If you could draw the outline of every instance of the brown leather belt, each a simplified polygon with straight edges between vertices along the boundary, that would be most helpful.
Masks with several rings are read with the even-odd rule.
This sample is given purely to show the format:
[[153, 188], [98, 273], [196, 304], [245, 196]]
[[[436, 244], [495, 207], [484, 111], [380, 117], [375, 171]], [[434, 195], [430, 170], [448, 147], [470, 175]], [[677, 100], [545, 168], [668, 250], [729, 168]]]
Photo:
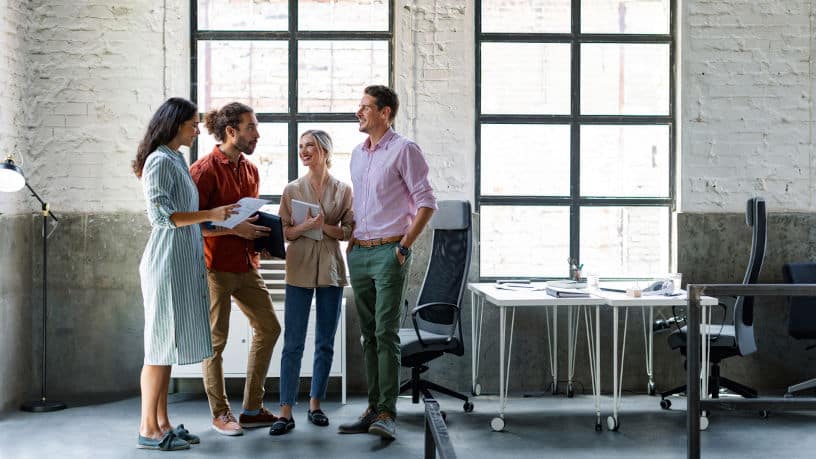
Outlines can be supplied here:
[[355, 240], [354, 243], [355, 246], [370, 247], [374, 247], [396, 242], [398, 242], [404, 237], [401, 235], [397, 236], [382, 238], [366, 240]]

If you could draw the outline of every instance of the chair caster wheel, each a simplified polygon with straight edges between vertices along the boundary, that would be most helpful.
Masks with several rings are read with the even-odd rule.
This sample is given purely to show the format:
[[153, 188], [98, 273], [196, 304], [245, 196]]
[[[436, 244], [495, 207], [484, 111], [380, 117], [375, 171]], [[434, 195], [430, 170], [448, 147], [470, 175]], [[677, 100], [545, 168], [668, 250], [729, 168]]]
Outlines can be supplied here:
[[661, 399], [660, 403], [660, 407], [665, 410], [666, 410], [670, 409], [671, 405], [671, 401], [667, 399]]
[[619, 421], [614, 417], [610, 415], [607, 419], [607, 427], [609, 431], [616, 431], [619, 429], [620, 425]]
[[574, 396], [574, 390], [572, 386], [568, 386], [567, 391], [567, 397], [569, 398], [573, 398]]
[[595, 431], [597, 432], [601, 432], [603, 429], [602, 423], [600, 422], [596, 422], [595, 427]]
[[468, 401], [464, 403], [463, 408], [466, 413], [468, 413], [472, 412], [474, 408], [474, 404], [473, 403]]
[[473, 388], [472, 393], [472, 395], [477, 396], [479, 396], [481, 393], [481, 385], [477, 383]]
[[700, 431], [704, 431], [708, 429], [709, 425], [709, 421], [708, 416], [704, 415], [700, 417], [700, 421], [699, 425]]
[[503, 418], [498, 417], [494, 417], [490, 422], [490, 426], [493, 431], [498, 432], [503, 431], [505, 426], [505, 422]]
[[769, 415], [769, 411], [765, 410], [760, 410], [759, 413], [760, 418], [764, 419], [768, 419]]
[[656, 388], [654, 382], [649, 382], [647, 387], [647, 391], [648, 395], [653, 396], [656, 394]]

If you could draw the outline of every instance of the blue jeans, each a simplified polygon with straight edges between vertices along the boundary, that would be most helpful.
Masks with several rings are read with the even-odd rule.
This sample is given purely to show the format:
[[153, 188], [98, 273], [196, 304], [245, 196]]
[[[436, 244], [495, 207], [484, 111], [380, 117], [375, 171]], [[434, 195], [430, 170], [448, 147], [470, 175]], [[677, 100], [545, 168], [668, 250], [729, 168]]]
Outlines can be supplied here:
[[334, 351], [333, 350], [334, 340], [340, 316], [343, 288], [334, 286], [314, 288], [303, 288], [287, 284], [285, 300], [284, 343], [282, 354], [280, 382], [280, 404], [293, 406], [297, 396], [303, 351], [313, 295], [316, 297], [315, 351], [311, 384], [310, 397], [321, 400], [325, 398]]

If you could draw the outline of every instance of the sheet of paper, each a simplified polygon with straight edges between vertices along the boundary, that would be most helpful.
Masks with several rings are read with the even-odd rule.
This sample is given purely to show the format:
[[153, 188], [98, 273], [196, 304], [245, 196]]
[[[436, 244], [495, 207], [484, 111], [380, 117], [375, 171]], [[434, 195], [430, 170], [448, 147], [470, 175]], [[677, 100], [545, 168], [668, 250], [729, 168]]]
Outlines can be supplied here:
[[[292, 217], [296, 225], [301, 224], [309, 214], [312, 217], [316, 216], [320, 211], [319, 205], [292, 199]], [[305, 236], [315, 240], [322, 240], [323, 234], [321, 229], [316, 228], [307, 231], [302, 234]]]
[[222, 222], [213, 222], [213, 225], [229, 228], [234, 228], [236, 225], [245, 220], [260, 209], [263, 205], [267, 204], [271, 201], [261, 199], [245, 197], [236, 202], [241, 206], [236, 209], [238, 213], [234, 215]]

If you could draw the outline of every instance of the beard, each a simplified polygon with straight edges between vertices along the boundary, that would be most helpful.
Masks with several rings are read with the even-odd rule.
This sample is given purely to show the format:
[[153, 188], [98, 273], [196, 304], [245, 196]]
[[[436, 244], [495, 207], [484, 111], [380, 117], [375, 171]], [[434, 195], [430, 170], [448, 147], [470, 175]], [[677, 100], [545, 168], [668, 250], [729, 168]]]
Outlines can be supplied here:
[[256, 142], [251, 142], [241, 139], [236, 139], [235, 147], [240, 151], [246, 155], [252, 155], [254, 151], [257, 144]]

